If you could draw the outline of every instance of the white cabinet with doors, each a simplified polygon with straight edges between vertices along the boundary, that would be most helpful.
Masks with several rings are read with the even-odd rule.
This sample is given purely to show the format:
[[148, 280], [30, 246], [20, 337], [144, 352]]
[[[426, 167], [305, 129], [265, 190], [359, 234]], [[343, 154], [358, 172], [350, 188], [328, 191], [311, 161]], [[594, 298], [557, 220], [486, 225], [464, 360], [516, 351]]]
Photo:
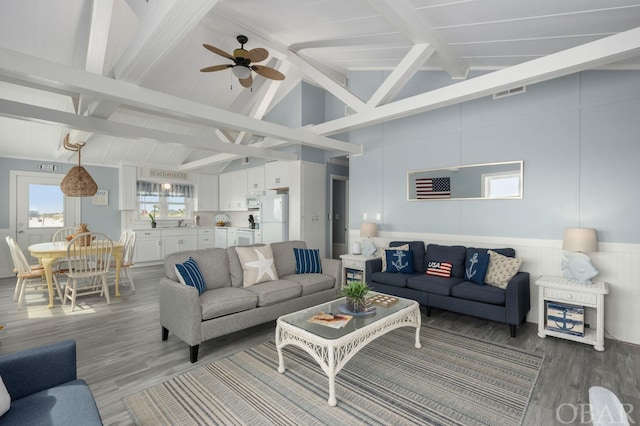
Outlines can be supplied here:
[[294, 240], [298, 239], [305, 241], [308, 247], [320, 249], [320, 253], [324, 256], [326, 243], [326, 227], [328, 219], [326, 209], [326, 168], [322, 164], [300, 161], [291, 162], [289, 192], [289, 239]]
[[245, 170], [238, 171], [221, 174], [219, 177], [219, 209], [223, 211], [247, 211], [247, 171]]
[[194, 211], [217, 211], [219, 207], [218, 190], [218, 176], [198, 174], [196, 177], [196, 196], [194, 206]]
[[118, 197], [119, 205], [119, 210], [136, 210], [137, 186], [137, 172], [135, 166], [121, 166], [118, 173], [119, 179], [119, 193]]
[[272, 190], [286, 188], [288, 188], [292, 182], [290, 170], [293, 164], [300, 162], [274, 161], [265, 164], [265, 187]]
[[216, 248], [227, 248], [228, 244], [227, 245], [228, 229], [225, 227], [216, 227], [214, 233], [214, 243]]
[[155, 262], [162, 260], [162, 234], [160, 230], [135, 230], [136, 234], [136, 240], [134, 254], [134, 263]]
[[162, 229], [162, 258], [169, 254], [181, 251], [194, 250], [198, 248], [198, 239], [197, 230], [195, 229], [183, 228], [185, 229], [178, 228], [174, 229]]
[[265, 189], [265, 166], [257, 166], [259, 167], [254, 167], [247, 170], [247, 194], [255, 195], [264, 193]]

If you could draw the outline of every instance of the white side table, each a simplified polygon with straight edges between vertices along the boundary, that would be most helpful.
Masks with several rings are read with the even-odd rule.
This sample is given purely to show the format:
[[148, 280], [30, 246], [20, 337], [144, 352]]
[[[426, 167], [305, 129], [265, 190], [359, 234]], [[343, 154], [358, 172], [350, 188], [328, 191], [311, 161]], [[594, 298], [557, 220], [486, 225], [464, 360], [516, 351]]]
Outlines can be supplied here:
[[[593, 345], [596, 351], [604, 351], [604, 296], [609, 293], [608, 283], [601, 281], [593, 281], [591, 285], [582, 284], [568, 280], [560, 276], [541, 275], [536, 282], [539, 287], [539, 311], [538, 336], [542, 338], [551, 336]], [[588, 309], [595, 309], [595, 323], [591, 323], [589, 327], [584, 329], [584, 336], [577, 336], [546, 329], [546, 301], [551, 301], [581, 306], [585, 306], [585, 318]]]
[[365, 265], [367, 260], [373, 259], [373, 257], [368, 257], [363, 255], [347, 254], [340, 255], [342, 262], [342, 285], [343, 287], [353, 281], [360, 281], [364, 283], [366, 282], [366, 269]]

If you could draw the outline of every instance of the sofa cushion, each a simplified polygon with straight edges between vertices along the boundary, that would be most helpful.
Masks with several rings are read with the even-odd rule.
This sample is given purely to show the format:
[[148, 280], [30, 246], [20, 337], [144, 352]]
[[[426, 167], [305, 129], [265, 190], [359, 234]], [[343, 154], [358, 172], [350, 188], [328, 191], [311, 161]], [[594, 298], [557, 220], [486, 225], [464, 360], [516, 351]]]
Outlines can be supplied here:
[[209, 290], [202, 294], [199, 299], [202, 313], [202, 319], [207, 320], [255, 308], [258, 303], [258, 298], [256, 294], [242, 288], [227, 287]]
[[322, 273], [321, 261], [320, 260], [319, 249], [310, 249], [294, 248], [294, 255], [296, 263], [296, 274], [318, 273]]
[[280, 277], [281, 279], [296, 282], [302, 286], [302, 290], [301, 294], [302, 296], [319, 292], [325, 290], [331, 289], [335, 284], [335, 278], [329, 275], [323, 274], [310, 273], [308, 274], [296, 274]]
[[50, 425], [54, 424], [67, 425], [98, 425], [102, 424], [95, 401], [90, 389], [84, 380], [78, 379], [47, 389], [13, 401], [8, 412], [2, 416], [1, 423], [11, 425]]
[[307, 247], [305, 241], [293, 240], [291, 241], [287, 241], [270, 244], [273, 253], [275, 266], [277, 271], [278, 276], [285, 276], [295, 274], [296, 263], [293, 248], [299, 248], [306, 249]]
[[500, 288], [491, 286], [479, 286], [474, 283], [467, 281], [465, 281], [451, 288], [451, 294], [453, 297], [490, 304], [504, 306], [506, 302], [506, 291]]
[[511, 257], [515, 257], [515, 250], [512, 248], [480, 248], [471, 247], [467, 248], [467, 259], [468, 257], [470, 252], [472, 253], [477, 251], [479, 252], [483, 252], [488, 254], [488, 250], [491, 250], [504, 256]]
[[200, 295], [207, 290], [206, 282], [199, 267], [197, 262], [190, 256], [185, 262], [176, 264], [175, 266], [177, 275], [180, 282], [184, 285], [195, 287]]
[[412, 250], [407, 250], [385, 249], [386, 268], [386, 272], [395, 273], [413, 273]]
[[419, 274], [407, 280], [407, 287], [412, 289], [445, 296], [451, 296], [451, 288], [463, 281], [465, 281], [461, 278], [446, 278], [424, 274]]
[[413, 264], [413, 268], [414, 272], [424, 273], [426, 269], [424, 264], [425, 256], [425, 246], [423, 241], [411, 241], [407, 242], [399, 241], [393, 241], [389, 243], [389, 247], [391, 248], [408, 244], [409, 248], [412, 252], [413, 256], [412, 260]]
[[479, 285], [484, 285], [484, 281], [488, 267], [490, 257], [488, 253], [479, 250], [467, 249], [467, 256], [465, 272], [465, 279]]
[[504, 289], [506, 289], [510, 280], [517, 274], [522, 263], [522, 259], [514, 258], [502, 255], [492, 250], [489, 250], [490, 259], [487, 273], [485, 277], [485, 283], [494, 286]]
[[258, 306], [268, 306], [288, 300], [294, 299], [300, 296], [302, 292], [302, 285], [293, 281], [278, 279], [279, 280], [264, 282], [248, 287], [247, 290], [252, 292], [258, 296]]
[[261, 247], [236, 247], [235, 249], [241, 262], [243, 271], [243, 286], [246, 287], [262, 282], [276, 280], [278, 279], [271, 248], [269, 245]]
[[[451, 277], [460, 278], [464, 278], [467, 248], [463, 246], [446, 246], [434, 244], [428, 244], [426, 252], [426, 258], [427, 266], [429, 262], [446, 262], [451, 263], [452, 267], [451, 272]], [[426, 268], [422, 271], [425, 272]]]
[[412, 273], [412, 274], [397, 273], [381, 272], [376, 272], [371, 275], [370, 281], [374, 284], [379, 283], [396, 287], [407, 287], [407, 280], [412, 277], [423, 274]]
[[211, 289], [231, 286], [229, 274], [229, 262], [226, 250], [219, 248], [207, 248], [209, 249], [193, 250], [173, 253], [166, 256], [164, 264], [166, 277], [174, 281], [179, 281], [175, 269], [175, 264], [182, 263], [191, 256], [198, 264], [199, 268], [203, 275], [207, 285], [207, 289]]

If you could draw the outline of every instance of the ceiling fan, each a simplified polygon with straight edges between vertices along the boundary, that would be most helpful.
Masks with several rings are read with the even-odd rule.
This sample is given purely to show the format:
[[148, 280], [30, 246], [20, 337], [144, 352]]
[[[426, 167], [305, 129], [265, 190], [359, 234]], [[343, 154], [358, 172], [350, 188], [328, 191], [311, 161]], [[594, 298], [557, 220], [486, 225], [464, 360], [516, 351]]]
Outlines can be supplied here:
[[264, 61], [269, 55], [268, 51], [263, 48], [255, 48], [248, 51], [243, 46], [247, 43], [248, 39], [245, 35], [238, 35], [237, 40], [242, 46], [234, 50], [233, 56], [214, 46], [205, 43], [203, 46], [210, 51], [224, 57], [232, 60], [234, 64], [217, 65], [201, 68], [200, 72], [209, 72], [218, 71], [231, 68], [233, 73], [239, 80], [240, 84], [244, 87], [252, 87], [253, 80], [251, 70], [264, 77], [275, 80], [284, 80], [285, 76], [281, 73], [273, 68], [261, 65], [254, 65], [251, 63]]

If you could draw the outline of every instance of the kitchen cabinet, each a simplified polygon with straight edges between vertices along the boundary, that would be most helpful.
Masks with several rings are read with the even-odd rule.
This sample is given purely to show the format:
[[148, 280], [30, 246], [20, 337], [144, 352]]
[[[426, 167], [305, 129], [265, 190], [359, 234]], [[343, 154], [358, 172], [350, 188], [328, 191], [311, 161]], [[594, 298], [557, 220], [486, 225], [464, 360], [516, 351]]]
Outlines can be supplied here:
[[161, 231], [162, 257], [172, 253], [188, 250], [193, 250], [197, 249], [198, 240], [197, 231], [198, 230], [185, 228], [183, 229], [178, 228], [174, 229], [164, 229]]
[[137, 186], [137, 170], [135, 166], [121, 166], [118, 171], [119, 183], [119, 192], [118, 194], [119, 210], [136, 210]]
[[196, 195], [194, 207], [194, 211], [218, 211], [219, 206], [218, 191], [218, 176], [210, 175], [197, 174], [195, 179]]
[[247, 170], [247, 186], [246, 193], [253, 195], [259, 194], [263, 194], [265, 190], [265, 166], [260, 166], [258, 167], [254, 167]]
[[134, 263], [158, 261], [162, 260], [163, 255], [162, 252], [162, 234], [160, 230], [134, 230], [136, 233], [136, 240], [134, 252]]
[[215, 247], [218, 248], [227, 248], [228, 244], [227, 243], [228, 229], [226, 228], [221, 227], [217, 227], [215, 228], [214, 239]]
[[219, 209], [223, 211], [247, 211], [247, 171], [245, 170], [238, 171], [221, 174], [219, 177]]
[[291, 183], [290, 170], [293, 163], [298, 163], [300, 162], [274, 161], [265, 164], [265, 189], [274, 189], [289, 188]]
[[197, 243], [198, 249], [211, 248], [215, 247], [214, 238], [214, 228], [197, 228], [198, 245]]
[[289, 240], [304, 240], [308, 247], [320, 249], [320, 254], [324, 256], [326, 244], [326, 228], [328, 219], [326, 209], [326, 171], [325, 166], [321, 164], [301, 161], [294, 161], [290, 170], [289, 203]]
[[235, 228], [227, 228], [227, 247], [234, 246], [238, 245], [237, 238], [237, 232]]

